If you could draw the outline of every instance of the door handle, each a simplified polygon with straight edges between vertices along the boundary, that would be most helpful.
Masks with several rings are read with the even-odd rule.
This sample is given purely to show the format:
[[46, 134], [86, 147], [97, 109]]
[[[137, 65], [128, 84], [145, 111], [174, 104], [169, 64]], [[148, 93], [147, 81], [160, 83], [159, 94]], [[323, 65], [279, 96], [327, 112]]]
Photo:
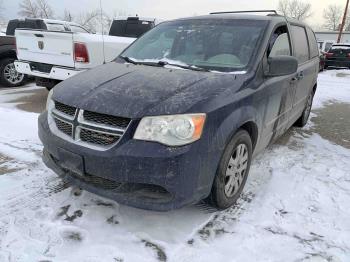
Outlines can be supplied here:
[[297, 78], [299, 77], [293, 77], [290, 82], [292, 84], [296, 83], [299, 79]]
[[300, 80], [304, 78], [304, 75], [303, 71], [299, 71], [301, 72], [298, 72], [297, 76], [298, 80]]
[[297, 73], [291, 80], [291, 84], [293, 84], [298, 81], [303, 79], [304, 78], [304, 74], [303, 71], [301, 71]]

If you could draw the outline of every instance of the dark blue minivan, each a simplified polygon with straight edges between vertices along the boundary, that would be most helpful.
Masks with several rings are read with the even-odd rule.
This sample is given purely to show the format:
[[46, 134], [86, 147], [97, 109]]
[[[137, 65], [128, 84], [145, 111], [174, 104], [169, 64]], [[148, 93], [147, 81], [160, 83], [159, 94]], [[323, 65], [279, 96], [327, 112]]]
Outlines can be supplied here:
[[307, 123], [316, 89], [319, 61], [318, 48], [313, 31], [303, 23], [274, 14], [264, 15], [225, 13], [214, 13], [210, 15], [176, 20], [162, 23], [142, 36], [128, 48], [114, 61], [73, 77], [57, 85], [49, 94], [46, 111], [39, 117], [39, 135], [44, 145], [43, 161], [63, 179], [72, 185], [134, 207], [162, 211], [178, 208], [204, 200], [220, 209], [228, 208], [237, 201], [247, 180], [252, 158], [283, 134], [293, 125], [302, 127]]

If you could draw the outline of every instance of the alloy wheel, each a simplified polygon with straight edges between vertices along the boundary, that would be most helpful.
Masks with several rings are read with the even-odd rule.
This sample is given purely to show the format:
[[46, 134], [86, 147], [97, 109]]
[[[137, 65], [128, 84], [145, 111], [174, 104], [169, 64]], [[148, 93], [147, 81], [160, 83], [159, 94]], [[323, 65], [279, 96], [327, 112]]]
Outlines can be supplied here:
[[4, 78], [10, 83], [14, 85], [18, 84], [22, 82], [24, 78], [24, 74], [19, 73], [16, 69], [14, 63], [9, 63], [11, 64], [7, 64], [4, 68]]
[[236, 148], [232, 155], [230, 159], [226, 170], [225, 183], [225, 189], [224, 187], [226, 197], [230, 198], [234, 196], [239, 190], [243, 182], [247, 172], [249, 155], [248, 148], [245, 144], [239, 144]]

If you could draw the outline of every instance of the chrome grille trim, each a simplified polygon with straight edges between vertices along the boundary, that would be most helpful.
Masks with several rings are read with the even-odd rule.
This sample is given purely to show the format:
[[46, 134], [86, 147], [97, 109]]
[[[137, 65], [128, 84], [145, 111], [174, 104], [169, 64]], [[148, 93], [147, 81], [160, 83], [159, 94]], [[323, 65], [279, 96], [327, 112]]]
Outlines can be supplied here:
[[[84, 120], [84, 110], [76, 108], [74, 116], [69, 115], [59, 110], [58, 111], [56, 107], [51, 109], [48, 113], [48, 117], [50, 129], [55, 135], [59, 137], [72, 143], [100, 151], [105, 151], [118, 144], [121, 139], [130, 125], [131, 118], [128, 125], [125, 129], [107, 125], [103, 124], [99, 124]], [[63, 122], [72, 126], [72, 136], [67, 135], [67, 131], [61, 126], [57, 126], [56, 120]], [[89, 131], [85, 133], [83, 139], [81, 136], [81, 131], [84, 130]]]
[[83, 125], [90, 127], [94, 127], [104, 129], [113, 132], [120, 132], [122, 135], [128, 127], [128, 125], [125, 129], [113, 127], [114, 126], [110, 126], [103, 124], [99, 124], [89, 121], [85, 120], [84, 115], [84, 110], [79, 110], [78, 117], [78, 122]]
[[[77, 108], [71, 107], [73, 106], [68, 106], [62, 103], [55, 101], [54, 100], [55, 106], [53, 110], [56, 114], [69, 119], [73, 121], [76, 116], [77, 112]], [[71, 114], [69, 114], [70, 111], [73, 111], [75, 112]]]
[[[56, 117], [54, 118], [57, 129], [58, 129], [65, 135], [69, 137], [71, 137], [73, 133], [73, 125], [67, 121], [64, 120], [58, 117]], [[61, 129], [64, 127], [59, 127], [58, 124], [58, 122], [60, 122], [70, 127], [69, 134], [63, 130]]]

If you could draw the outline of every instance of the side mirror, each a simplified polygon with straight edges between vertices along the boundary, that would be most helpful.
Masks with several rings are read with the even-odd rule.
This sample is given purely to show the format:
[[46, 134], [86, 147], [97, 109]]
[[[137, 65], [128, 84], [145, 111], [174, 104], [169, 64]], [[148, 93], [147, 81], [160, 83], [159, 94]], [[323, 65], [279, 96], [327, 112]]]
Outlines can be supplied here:
[[298, 61], [295, 57], [282, 55], [280, 56], [272, 57], [268, 58], [268, 67], [269, 67], [266, 74], [268, 76], [281, 76], [293, 74], [297, 72], [298, 66]]

